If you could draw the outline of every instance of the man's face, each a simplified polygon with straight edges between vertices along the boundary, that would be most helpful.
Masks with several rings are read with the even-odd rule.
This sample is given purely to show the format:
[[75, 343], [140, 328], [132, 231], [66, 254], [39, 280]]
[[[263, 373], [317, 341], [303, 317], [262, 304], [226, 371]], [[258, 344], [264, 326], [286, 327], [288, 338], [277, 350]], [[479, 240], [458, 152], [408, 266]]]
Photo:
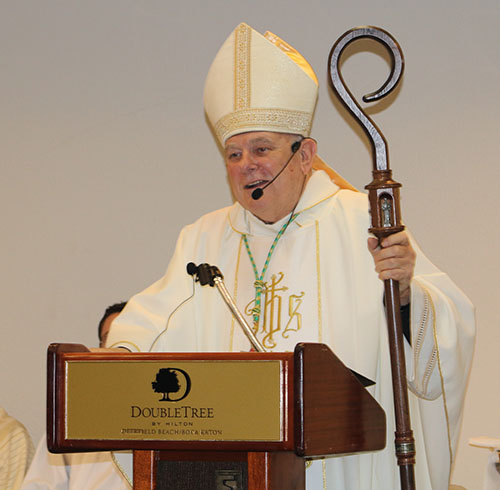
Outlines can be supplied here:
[[273, 223], [283, 218], [291, 212], [300, 198], [310, 167], [304, 163], [304, 155], [301, 149], [294, 155], [287, 167], [279, 177], [270, 186], [266, 188], [261, 198], [257, 200], [252, 199], [252, 193], [257, 187], [262, 187], [272, 180], [284, 166], [292, 154], [291, 145], [300, 138], [295, 135], [269, 132], [249, 132], [233, 136], [227, 140], [225, 147], [225, 160], [228, 177], [234, 197], [246, 209], [266, 223]]

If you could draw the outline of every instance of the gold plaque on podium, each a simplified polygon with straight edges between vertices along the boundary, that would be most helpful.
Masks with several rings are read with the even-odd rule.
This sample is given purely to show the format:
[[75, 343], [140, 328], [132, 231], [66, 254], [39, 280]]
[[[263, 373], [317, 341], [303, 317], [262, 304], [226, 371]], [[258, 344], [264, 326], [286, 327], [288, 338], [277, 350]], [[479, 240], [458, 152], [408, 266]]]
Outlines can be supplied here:
[[281, 360], [238, 360], [188, 361], [182, 360], [169, 362], [151, 361], [132, 362], [71, 360], [66, 362], [66, 409], [65, 438], [70, 439], [122, 440], [221, 441], [283, 441], [284, 413], [282, 388], [284, 372]]

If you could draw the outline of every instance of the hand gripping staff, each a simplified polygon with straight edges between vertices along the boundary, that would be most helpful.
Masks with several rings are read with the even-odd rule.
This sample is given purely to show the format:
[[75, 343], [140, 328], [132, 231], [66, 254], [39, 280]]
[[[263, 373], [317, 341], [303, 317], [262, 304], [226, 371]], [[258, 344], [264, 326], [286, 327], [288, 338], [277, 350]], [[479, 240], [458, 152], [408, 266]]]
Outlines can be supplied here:
[[[390, 76], [379, 90], [363, 97], [364, 102], [377, 101], [391, 92], [400, 80], [404, 64], [402, 51], [395, 39], [387, 32], [379, 28], [369, 26], [352, 29], [343, 34], [333, 46], [329, 57], [330, 79], [336, 94], [344, 105], [354, 116], [367, 134], [371, 141], [373, 154], [373, 181], [365, 187], [369, 192], [371, 219], [372, 227], [368, 230], [380, 240], [405, 228], [401, 223], [399, 196], [399, 189], [401, 185], [393, 180], [388, 160], [387, 142], [377, 126], [364, 112], [347, 87], [339, 70], [339, 60], [346, 46], [358, 39], [367, 38], [375, 40], [388, 49], [392, 63]], [[399, 281], [391, 280], [384, 280], [386, 313], [387, 317], [393, 386], [396, 430], [395, 437], [395, 453], [400, 470], [401, 490], [415, 490], [414, 470], [415, 458], [415, 446], [410, 421], [402, 326], [400, 311]]]

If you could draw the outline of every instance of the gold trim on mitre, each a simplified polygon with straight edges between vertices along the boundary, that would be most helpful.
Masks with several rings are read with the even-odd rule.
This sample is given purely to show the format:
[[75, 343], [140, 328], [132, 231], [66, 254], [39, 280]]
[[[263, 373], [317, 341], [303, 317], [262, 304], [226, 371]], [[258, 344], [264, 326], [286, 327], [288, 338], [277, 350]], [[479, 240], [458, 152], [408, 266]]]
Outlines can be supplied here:
[[[241, 133], [251, 131], [264, 131], [285, 132], [293, 134], [310, 134], [311, 126], [311, 115], [305, 112], [285, 110], [286, 109], [267, 109], [253, 108], [249, 109], [239, 110], [228, 114], [220, 119], [214, 126], [214, 131], [217, 137], [222, 144], [231, 136]], [[287, 131], [282, 131], [285, 125]]]
[[250, 107], [250, 50], [252, 29], [247, 25], [242, 23], [234, 31], [235, 40], [234, 53], [235, 61], [234, 78], [234, 111], [246, 109]]
[[205, 84], [204, 103], [207, 116], [219, 141], [223, 146], [227, 139], [236, 134], [252, 131], [268, 131], [298, 134], [309, 137], [317, 97], [318, 87], [317, 78], [307, 61], [293, 48], [280, 38], [269, 32], [263, 36], [243, 22], [233, 32], [222, 45], [209, 70]]
[[293, 61], [318, 85], [318, 80], [316, 75], [311, 66], [303, 56], [296, 50], [290, 45], [270, 31], [266, 31], [263, 36], [267, 39], [280, 49]]

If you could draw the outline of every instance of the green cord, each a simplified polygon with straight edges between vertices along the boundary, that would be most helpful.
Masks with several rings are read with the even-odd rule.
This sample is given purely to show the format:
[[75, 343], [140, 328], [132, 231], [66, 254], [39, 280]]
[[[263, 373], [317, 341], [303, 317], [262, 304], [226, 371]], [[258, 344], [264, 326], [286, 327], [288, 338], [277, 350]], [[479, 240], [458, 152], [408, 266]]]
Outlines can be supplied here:
[[254, 307], [252, 310], [254, 326], [257, 328], [261, 313], [261, 297], [264, 286], [264, 277], [271, 259], [273, 253], [279, 240], [286, 230], [289, 225], [295, 220], [299, 213], [297, 213], [292, 215], [288, 221], [284, 224], [276, 236], [271, 246], [261, 273], [259, 276], [255, 261], [251, 252], [246, 234], [242, 235], [248, 255], [254, 271], [255, 279], [254, 285], [255, 289], [255, 302]]

